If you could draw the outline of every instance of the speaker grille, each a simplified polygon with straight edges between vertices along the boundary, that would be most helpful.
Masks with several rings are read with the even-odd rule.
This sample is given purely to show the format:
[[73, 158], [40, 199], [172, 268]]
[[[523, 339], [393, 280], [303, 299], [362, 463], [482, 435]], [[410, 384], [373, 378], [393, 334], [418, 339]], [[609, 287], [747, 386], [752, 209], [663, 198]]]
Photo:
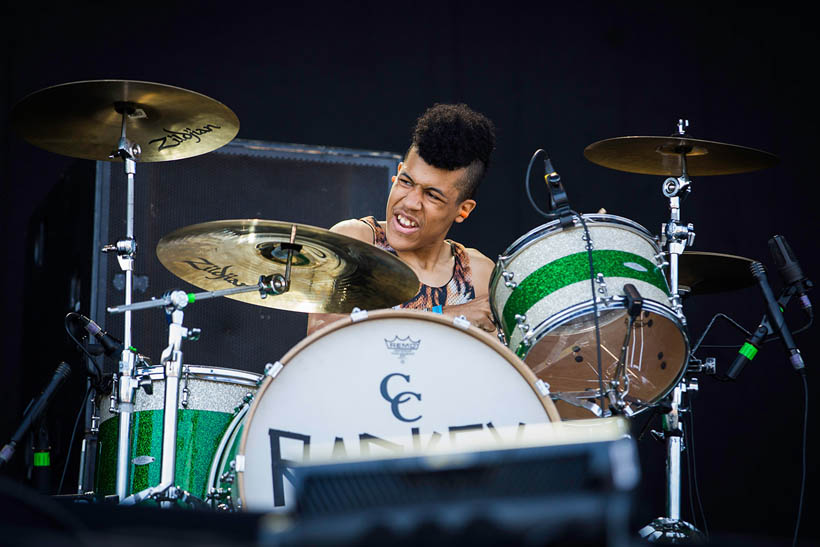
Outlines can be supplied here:
[[[212, 153], [179, 161], [137, 164], [135, 191], [135, 237], [139, 246], [135, 262], [133, 302], [142, 301], [174, 289], [197, 292], [201, 290], [175, 277], [160, 264], [155, 253], [157, 242], [166, 234], [178, 228], [197, 223], [225, 219], [254, 218], [295, 222], [327, 228], [340, 220], [368, 215], [383, 216], [391, 176], [402, 157], [392, 153], [252, 141], [236, 140]], [[185, 362], [238, 369], [262, 373], [265, 363], [273, 362], [304, 337], [307, 315], [251, 305], [222, 298], [199, 302], [186, 308], [184, 326], [202, 328], [201, 340], [182, 344]], [[125, 237], [127, 181], [121, 163], [96, 162], [95, 250]], [[122, 337], [125, 317], [106, 313], [106, 307], [124, 303], [124, 277], [115, 256], [95, 252], [92, 279], [92, 308], [95, 320], [116, 336]], [[133, 345], [157, 362], [167, 342], [167, 324], [164, 312], [158, 309], [132, 313]]]

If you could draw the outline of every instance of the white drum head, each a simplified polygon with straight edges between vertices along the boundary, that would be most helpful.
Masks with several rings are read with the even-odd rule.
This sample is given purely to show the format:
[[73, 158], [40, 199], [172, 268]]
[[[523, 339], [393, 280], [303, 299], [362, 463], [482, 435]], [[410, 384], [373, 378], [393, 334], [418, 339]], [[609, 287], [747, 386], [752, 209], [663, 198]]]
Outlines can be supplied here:
[[499, 441], [499, 427], [548, 422], [547, 408], [555, 412], [550, 399], [541, 395], [535, 385], [536, 378], [523, 363], [495, 339], [470, 327], [462, 329], [446, 318], [430, 313], [388, 310], [370, 313], [368, 319], [354, 323], [349, 319], [320, 330], [292, 349], [281, 361], [284, 367], [275, 377], [265, 379], [250, 410], [239, 452], [239, 487], [244, 509], [271, 510], [289, 507], [293, 501], [287, 468], [289, 464], [310, 460], [392, 454], [429, 448], [455, 447], [464, 435], [482, 435]]

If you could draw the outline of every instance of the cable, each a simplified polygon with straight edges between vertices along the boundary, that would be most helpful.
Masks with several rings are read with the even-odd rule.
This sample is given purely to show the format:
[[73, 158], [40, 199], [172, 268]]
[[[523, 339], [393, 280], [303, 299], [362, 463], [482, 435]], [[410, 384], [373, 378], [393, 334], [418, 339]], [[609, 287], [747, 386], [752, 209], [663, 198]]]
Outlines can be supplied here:
[[549, 219], [555, 218], [554, 215], [545, 212], [538, 207], [532, 196], [530, 188], [530, 179], [532, 167], [537, 157], [541, 154], [547, 155], [543, 149], [538, 149], [532, 157], [528, 165], [525, 181], [525, 186], [526, 194], [532, 207], [541, 215]]
[[[702, 342], [718, 318], [722, 318], [729, 322], [739, 330], [743, 332], [747, 337], [751, 337], [752, 333], [747, 330], [729, 316], [719, 312], [713, 316], [704, 331], [691, 351], [694, 354], [700, 346]], [[740, 347], [740, 345], [735, 346], [703, 346], [706, 347]]]
[[807, 460], [807, 433], [808, 411], [809, 396], [808, 392], [807, 377], [804, 368], [801, 375], [804, 391], [804, 417], [802, 443], [802, 463], [801, 486], [797, 520], [795, 525], [795, 529], [792, 543], [793, 547], [797, 546], [797, 541], [800, 523], [802, 518], [802, 513], [806, 482]]
[[74, 312], [69, 312], [64, 319], [64, 327], [68, 335], [77, 346], [88, 358], [94, 366], [93, 372], [96, 378], [97, 383], [101, 382], [103, 373], [102, 369], [96, 360], [96, 356], [93, 356], [74, 335], [69, 327], [69, 318], [79, 318], [81, 315]]
[[92, 387], [89, 385], [82, 400], [82, 403], [76, 417], [68, 447], [65, 460], [64, 467], [59, 484], [57, 494], [61, 493], [70, 459], [75, 437], [83, 411], [85, 408], [86, 402], [90, 394]]
[[[691, 397], [689, 397], [689, 428], [690, 432], [689, 439], [689, 446], [691, 454], [694, 491], [700, 512], [700, 515], [703, 523], [704, 533], [708, 542], [709, 534], [707, 521], [698, 485], [697, 474], [695, 439], [693, 402]], [[690, 492], [690, 498], [692, 493]]]
[[592, 242], [586, 222], [583, 216], [574, 211], [569, 211], [578, 217], [584, 230], [586, 239], [586, 247], [590, 269], [590, 281], [592, 296], [594, 327], [595, 326], [597, 357], [597, 365], [599, 389], [602, 415], [605, 408], [604, 403], [605, 401], [604, 396], [602, 362], [600, 331], [598, 312], [597, 300], [595, 288], [595, 274], [593, 261]]

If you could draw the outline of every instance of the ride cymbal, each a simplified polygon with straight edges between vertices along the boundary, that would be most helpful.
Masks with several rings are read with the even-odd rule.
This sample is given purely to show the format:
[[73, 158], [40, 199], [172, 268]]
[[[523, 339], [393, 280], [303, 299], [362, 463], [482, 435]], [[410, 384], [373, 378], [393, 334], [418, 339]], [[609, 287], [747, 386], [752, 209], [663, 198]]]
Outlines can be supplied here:
[[724, 175], [742, 173], [772, 167], [779, 162], [779, 157], [764, 151], [735, 145], [696, 139], [687, 137], [628, 136], [608, 139], [591, 144], [585, 148], [584, 155], [589, 161], [608, 168], [632, 173], [681, 177], [682, 173], [681, 157], [685, 154], [688, 176]]
[[61, 84], [34, 92], [17, 103], [11, 113], [11, 123], [24, 139], [34, 145], [55, 153], [83, 159], [114, 161], [110, 156], [117, 148], [121, 135], [123, 112], [127, 113], [126, 138], [141, 148], [140, 162], [156, 162], [182, 159], [207, 153], [229, 143], [238, 133], [239, 121], [235, 114], [225, 105], [204, 95], [174, 86], [148, 82], [121, 80], [93, 80]]
[[257, 305], [300, 312], [349, 313], [356, 307], [363, 309], [386, 308], [403, 303], [413, 297], [419, 289], [419, 281], [410, 267], [393, 255], [367, 243], [317, 227], [287, 222], [253, 219], [238, 219], [208, 222], [180, 228], [164, 236], [157, 245], [157, 255], [161, 263], [176, 276], [200, 288], [210, 291], [257, 284], [260, 276], [286, 273], [287, 247], [292, 239], [297, 248], [293, 254], [289, 292], [262, 299], [258, 293], [250, 292], [227, 297]]
[[685, 251], [679, 258], [679, 286], [681, 293], [687, 295], [710, 294], [735, 290], [753, 286], [756, 282], [750, 271], [749, 267], [753, 260], [743, 257], [718, 253], [690, 251]]

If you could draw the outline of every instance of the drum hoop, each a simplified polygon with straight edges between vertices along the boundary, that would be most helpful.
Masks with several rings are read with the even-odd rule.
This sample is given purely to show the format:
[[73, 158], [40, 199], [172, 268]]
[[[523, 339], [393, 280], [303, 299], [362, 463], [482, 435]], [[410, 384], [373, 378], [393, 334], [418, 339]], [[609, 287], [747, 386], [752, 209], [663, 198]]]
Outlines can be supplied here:
[[236, 429], [242, 425], [250, 407], [249, 402], [243, 403], [226, 428], [225, 432], [222, 436], [215, 452], [214, 457], [208, 477], [207, 488], [213, 488], [217, 486], [217, 480], [222, 472], [221, 465], [225, 451], [230, 449], [230, 440]]
[[[625, 217], [609, 214], [596, 214], [582, 214], [583, 218], [589, 223], [614, 224], [632, 231], [637, 235], [642, 236], [650, 241], [653, 246], [660, 252], [660, 250], [651, 233], [642, 225]], [[539, 226], [531, 230], [513, 242], [505, 251], [501, 258], [509, 259], [527, 247], [533, 242], [541, 238], [533, 237], [556, 232], [563, 231], [557, 220], [555, 220]], [[581, 227], [580, 224], [574, 227]]]
[[[399, 310], [387, 309], [368, 312], [365, 319], [354, 321], [350, 315], [323, 327], [302, 340], [287, 352], [279, 362], [285, 366], [306, 347], [324, 336], [358, 322], [391, 317], [420, 319], [439, 323], [466, 333], [484, 342], [512, 365], [527, 382], [542, 406], [550, 422], [560, 421], [560, 416], [550, 396], [543, 396], [535, 385], [538, 379], [528, 366], [509, 349], [492, 336], [471, 325], [463, 329], [455, 325], [452, 320], [442, 315], [419, 310]], [[254, 418], [258, 404], [275, 378], [266, 375], [257, 391], [246, 417], [237, 455], [244, 458], [251, 424]], [[244, 505], [244, 469], [236, 471], [240, 502]]]
[[[227, 383], [255, 387], [264, 375], [242, 370], [202, 365], [184, 364], [181, 376], [183, 378], [187, 372], [191, 378], [199, 380], [206, 380], [221, 383]], [[153, 380], [165, 380], [164, 366], [160, 365], [153, 365], [148, 367], [138, 368], [137, 375], [146, 375]]]
[[[646, 298], [643, 303], [643, 309], [653, 312], [670, 320], [679, 328], [684, 344], [684, 361], [678, 373], [668, 387], [661, 390], [660, 394], [651, 400], [646, 401], [645, 405], [650, 405], [660, 400], [668, 394], [680, 380], [688, 368], [690, 344], [687, 329], [668, 306]], [[546, 319], [537, 325], [530, 331], [532, 343], [528, 347], [531, 349], [546, 335], [553, 329], [560, 326], [570, 319], [591, 313], [593, 309], [591, 299], [587, 301], [574, 305]], [[611, 304], [598, 303], [598, 311], [604, 311], [624, 309], [625, 297], [615, 297]], [[645, 406], [635, 413], [637, 414], [648, 407]], [[525, 357], [530, 351], [526, 351], [521, 358]], [[518, 347], [526, 347], [522, 342]]]

